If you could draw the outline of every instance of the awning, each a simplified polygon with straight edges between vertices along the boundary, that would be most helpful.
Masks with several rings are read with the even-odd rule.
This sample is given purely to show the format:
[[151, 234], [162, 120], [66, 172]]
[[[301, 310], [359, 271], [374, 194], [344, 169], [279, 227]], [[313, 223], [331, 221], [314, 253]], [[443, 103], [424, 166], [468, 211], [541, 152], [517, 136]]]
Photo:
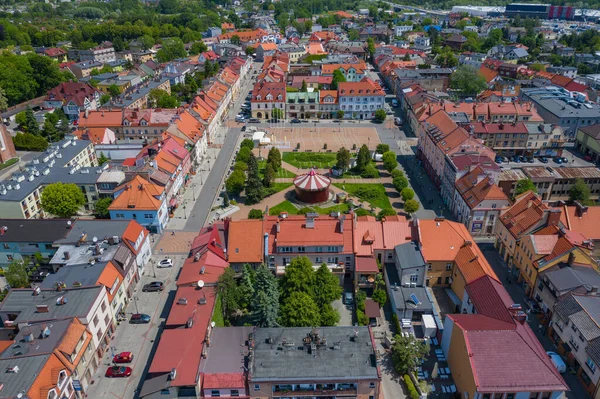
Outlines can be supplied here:
[[177, 198], [172, 198], [169, 202], [169, 206], [172, 207], [176, 206], [177, 204]]
[[356, 272], [363, 274], [374, 274], [379, 273], [379, 268], [376, 261], [374, 257], [360, 257], [360, 256], [356, 258]]

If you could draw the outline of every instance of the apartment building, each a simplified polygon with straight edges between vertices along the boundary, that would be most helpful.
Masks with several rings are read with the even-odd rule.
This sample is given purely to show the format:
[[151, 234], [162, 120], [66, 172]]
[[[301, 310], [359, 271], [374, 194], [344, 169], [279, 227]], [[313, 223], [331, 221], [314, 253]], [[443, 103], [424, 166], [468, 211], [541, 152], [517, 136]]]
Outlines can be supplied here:
[[51, 146], [37, 158], [33, 159], [22, 171], [15, 172], [8, 180], [0, 181], [0, 215], [9, 215], [14, 218], [27, 219], [40, 218], [45, 216], [41, 206], [41, 193], [46, 185], [58, 182], [75, 184], [81, 188], [86, 198], [86, 202], [83, 207], [83, 211], [92, 211], [98, 198], [97, 194], [96, 183], [97, 178], [102, 169], [97, 167], [97, 160], [93, 143], [89, 141], [72, 138], [67, 138]]
[[369, 78], [364, 78], [356, 82], [342, 82], [338, 84], [338, 96], [341, 111], [344, 111], [344, 119], [373, 119], [375, 116], [375, 111], [384, 107], [385, 94], [379, 85]]
[[103, 45], [86, 50], [80, 50], [79, 55], [80, 61], [91, 61], [98, 62], [104, 64], [116, 61], [116, 56], [114, 47], [110, 46], [101, 46]]
[[596, 124], [589, 126], [583, 127], [579, 129], [576, 134], [576, 146], [578, 150], [582, 152], [585, 156], [589, 156], [594, 162], [598, 162], [600, 159], [600, 124]]
[[572, 366], [577, 377], [590, 397], [597, 398], [599, 394], [600, 378], [600, 371], [598, 367], [600, 360], [599, 354], [600, 321], [597, 310], [600, 306], [600, 298], [595, 290], [589, 295], [583, 295], [572, 293], [561, 298], [555, 306], [552, 318], [552, 325], [549, 331], [551, 337], [557, 345], [557, 350], [559, 354], [566, 357], [568, 366]]
[[335, 90], [319, 90], [319, 100], [318, 109], [320, 113], [320, 117], [324, 119], [332, 119], [337, 118], [337, 113], [339, 110], [339, 103], [338, 92]]
[[86, 83], [67, 82], [63, 82], [56, 87], [48, 91], [43, 104], [44, 108], [49, 109], [61, 108], [70, 120], [74, 120], [78, 118], [80, 113], [89, 110], [95, 110], [99, 105], [100, 93], [98, 90]]
[[503, 259], [508, 265], [515, 278], [518, 277], [519, 270], [515, 266], [515, 257], [518, 244], [523, 236], [546, 226], [560, 225], [561, 214], [560, 210], [552, 209], [542, 202], [539, 196], [529, 191], [515, 198], [513, 205], [502, 210], [494, 232], [496, 238], [495, 247], [498, 251]]
[[319, 113], [319, 91], [313, 91], [311, 92], [292, 92], [286, 94], [286, 114], [287, 118], [292, 119], [296, 118], [303, 119], [307, 119], [317, 117], [317, 113]]
[[273, 109], [277, 109], [281, 110], [280, 117], [282, 118], [285, 116], [286, 102], [287, 95], [285, 82], [260, 82], [255, 84], [252, 92], [251, 107], [252, 117], [260, 119], [269, 119], [274, 117]]
[[[253, 397], [268, 399], [284, 396], [292, 398], [311, 396], [335, 396], [336, 398], [351, 397], [362, 399], [378, 399], [380, 394], [380, 385], [381, 377], [379, 369], [375, 361], [375, 350], [372, 333], [369, 327], [322, 327], [320, 328], [260, 328], [255, 331], [252, 340], [252, 356], [249, 366], [248, 385]], [[348, 358], [356, 360], [349, 363]]]
[[510, 201], [501, 189], [495, 184], [493, 180], [482, 168], [478, 166], [457, 181], [452, 210], [454, 215], [461, 223], [465, 224], [470, 233], [475, 236], [482, 235], [489, 235], [493, 234], [496, 223], [500, 214], [500, 210], [506, 206], [510, 205]]
[[[111, 342], [110, 336], [114, 331], [111, 322], [113, 318], [112, 309], [108, 302], [108, 294], [105, 286], [95, 286], [91, 287], [71, 287], [68, 292], [57, 289], [48, 290], [32, 289], [11, 289], [0, 306], [0, 317], [5, 328], [15, 328], [21, 331], [27, 330], [28, 326], [32, 324], [45, 322], [48, 326], [56, 320], [75, 318], [86, 327], [91, 338], [89, 343], [93, 351], [85, 350], [86, 358], [83, 365], [87, 364], [84, 370], [77, 371], [78, 380], [84, 390], [92, 381], [91, 376], [93, 376], [98, 367], [103, 366], [103, 357]], [[82, 333], [77, 342], [81, 340]]]

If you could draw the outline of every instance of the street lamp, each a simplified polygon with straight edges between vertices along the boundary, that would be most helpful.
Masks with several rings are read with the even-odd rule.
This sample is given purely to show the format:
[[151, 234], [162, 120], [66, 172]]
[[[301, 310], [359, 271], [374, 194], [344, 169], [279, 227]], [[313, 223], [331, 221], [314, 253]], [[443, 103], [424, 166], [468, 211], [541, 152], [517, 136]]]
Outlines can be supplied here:
[[136, 310], [136, 313], [140, 314], [139, 313], [137, 302], [138, 298], [134, 296], [135, 297], [133, 297]]
[[[195, 183], [192, 184], [193, 196], [193, 201], [196, 201], [195, 190]], [[201, 172], [200, 175], [201, 177]]]
[[184, 203], [183, 207], [184, 213], [184, 219], [187, 219], [186, 205]]
[[151, 260], [152, 269], [153, 273], [153, 277], [156, 278], [155, 265], [155, 261], [153, 261]]

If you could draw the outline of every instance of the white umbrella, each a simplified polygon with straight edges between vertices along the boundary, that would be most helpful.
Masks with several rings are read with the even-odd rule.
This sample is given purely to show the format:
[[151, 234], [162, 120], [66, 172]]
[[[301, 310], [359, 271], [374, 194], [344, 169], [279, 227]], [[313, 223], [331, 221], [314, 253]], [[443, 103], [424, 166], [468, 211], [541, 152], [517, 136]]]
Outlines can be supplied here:
[[437, 361], [434, 365], [434, 367], [431, 374], [432, 379], [434, 379], [438, 377], [438, 363]]

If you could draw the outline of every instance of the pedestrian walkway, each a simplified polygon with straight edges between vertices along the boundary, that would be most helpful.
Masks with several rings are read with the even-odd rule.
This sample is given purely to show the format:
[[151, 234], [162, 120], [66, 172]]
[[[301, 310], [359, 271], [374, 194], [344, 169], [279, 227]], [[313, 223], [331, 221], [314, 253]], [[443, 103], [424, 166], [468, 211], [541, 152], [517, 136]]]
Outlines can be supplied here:
[[193, 240], [198, 236], [198, 232], [169, 231], [165, 231], [156, 244], [153, 252], [158, 255], [165, 254], [163, 255], [174, 254], [187, 254], [189, 251]]

